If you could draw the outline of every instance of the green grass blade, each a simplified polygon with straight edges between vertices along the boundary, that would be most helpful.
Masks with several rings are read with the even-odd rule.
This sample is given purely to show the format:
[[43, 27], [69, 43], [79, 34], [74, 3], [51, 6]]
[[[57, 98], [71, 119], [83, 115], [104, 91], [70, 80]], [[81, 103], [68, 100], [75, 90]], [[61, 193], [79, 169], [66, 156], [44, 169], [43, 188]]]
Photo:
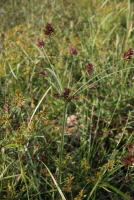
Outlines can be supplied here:
[[41, 99], [35, 109], [30, 119], [29, 126], [37, 110], [45, 97], [51, 88], [51, 86], [50, 86]]
[[59, 82], [58, 78], [55, 73], [54, 71], [49, 68], [46, 68], [52, 75], [54, 78], [61, 93], [61, 91], [62, 91], [60, 82]]
[[119, 194], [127, 200], [132, 200], [130, 198], [118, 189], [111, 185], [107, 183], [104, 183], [104, 185], [105, 185], [111, 189], [115, 192]]
[[62, 200], [66, 200], [66, 199], [63, 193], [55, 179], [48, 167], [41, 161], [48, 171], [52, 179], [53, 180], [56, 187], [59, 192], [60, 196], [61, 194]]

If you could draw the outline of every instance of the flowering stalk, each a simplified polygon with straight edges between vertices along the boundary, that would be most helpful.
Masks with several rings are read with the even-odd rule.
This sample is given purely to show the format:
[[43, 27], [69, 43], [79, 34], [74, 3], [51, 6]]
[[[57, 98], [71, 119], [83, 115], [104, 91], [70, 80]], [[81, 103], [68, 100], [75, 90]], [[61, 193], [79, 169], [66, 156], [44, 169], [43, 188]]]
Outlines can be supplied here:
[[61, 182], [62, 174], [61, 175], [62, 165], [63, 154], [64, 142], [65, 132], [66, 118], [67, 110], [68, 102], [65, 101], [64, 109], [63, 118], [62, 134], [61, 137], [60, 152], [59, 157], [59, 164], [58, 179], [58, 184], [60, 187]]

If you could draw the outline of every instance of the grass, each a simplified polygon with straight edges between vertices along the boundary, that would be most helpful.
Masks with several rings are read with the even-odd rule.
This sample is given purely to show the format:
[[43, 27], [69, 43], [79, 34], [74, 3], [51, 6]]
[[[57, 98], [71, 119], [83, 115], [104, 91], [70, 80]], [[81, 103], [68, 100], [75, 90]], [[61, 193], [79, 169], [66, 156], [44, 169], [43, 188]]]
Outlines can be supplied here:
[[16, 0], [8, 2], [1, 0], [0, 5], [1, 34], [0, 39], [0, 113], [0, 148], [0, 199], [4, 200], [61, 200], [116, 200], [130, 200], [134, 199], [134, 141], [134, 114], [133, 110], [134, 104], [133, 92], [134, 88], [134, 81], [133, 52], [127, 51], [134, 46], [133, 32], [134, 6], [132, 1], [85, 0], [81, 1], [60, 0], [32, 1], [25, 0], [21, 1]]

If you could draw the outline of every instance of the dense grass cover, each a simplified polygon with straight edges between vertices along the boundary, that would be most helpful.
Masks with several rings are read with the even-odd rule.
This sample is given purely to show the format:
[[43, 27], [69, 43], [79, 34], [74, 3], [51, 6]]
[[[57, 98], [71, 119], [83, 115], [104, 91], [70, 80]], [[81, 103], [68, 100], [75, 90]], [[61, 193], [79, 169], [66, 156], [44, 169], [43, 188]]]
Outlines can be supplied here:
[[134, 36], [133, 22], [134, 18], [134, 2], [129, 0], [54, 0], [13, 0], [9, 1], [1, 0], [0, 5], [0, 83], [0, 177], [0, 200], [101, 200], [134, 200], [134, 63]]

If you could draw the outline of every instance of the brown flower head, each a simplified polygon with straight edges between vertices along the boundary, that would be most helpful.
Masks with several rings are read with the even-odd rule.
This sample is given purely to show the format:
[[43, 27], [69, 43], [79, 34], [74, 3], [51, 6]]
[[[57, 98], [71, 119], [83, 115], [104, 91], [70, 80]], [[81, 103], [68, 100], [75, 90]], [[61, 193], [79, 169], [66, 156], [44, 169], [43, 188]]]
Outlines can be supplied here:
[[61, 94], [61, 95], [57, 93], [54, 93], [53, 96], [58, 99], [61, 98], [65, 101], [69, 102], [70, 101], [73, 99], [77, 99], [77, 97], [73, 95], [73, 96], [70, 95], [71, 91], [69, 88], [64, 88], [64, 90]]
[[37, 39], [37, 46], [39, 47], [43, 47], [45, 43], [42, 39]]
[[127, 166], [132, 166], [134, 163], [134, 156], [132, 154], [128, 154], [126, 157], [122, 158], [122, 162]]
[[94, 65], [90, 63], [89, 62], [86, 66], [86, 70], [87, 74], [91, 74], [92, 71], [94, 67], [93, 68]]
[[71, 45], [70, 44], [69, 50], [70, 54], [75, 55], [79, 54], [78, 53], [76, 49], [76, 48]]
[[134, 51], [131, 47], [129, 50], [123, 53], [123, 59], [127, 61], [131, 60], [131, 57], [134, 53]]
[[64, 93], [63, 91], [62, 96], [64, 99], [68, 99], [69, 97], [69, 95], [71, 91], [69, 88], [64, 88]]
[[44, 31], [45, 35], [51, 36], [54, 32], [54, 29], [52, 24], [51, 23], [47, 23], [45, 28]]
[[54, 93], [53, 96], [58, 99], [61, 98], [61, 95], [57, 93]]

